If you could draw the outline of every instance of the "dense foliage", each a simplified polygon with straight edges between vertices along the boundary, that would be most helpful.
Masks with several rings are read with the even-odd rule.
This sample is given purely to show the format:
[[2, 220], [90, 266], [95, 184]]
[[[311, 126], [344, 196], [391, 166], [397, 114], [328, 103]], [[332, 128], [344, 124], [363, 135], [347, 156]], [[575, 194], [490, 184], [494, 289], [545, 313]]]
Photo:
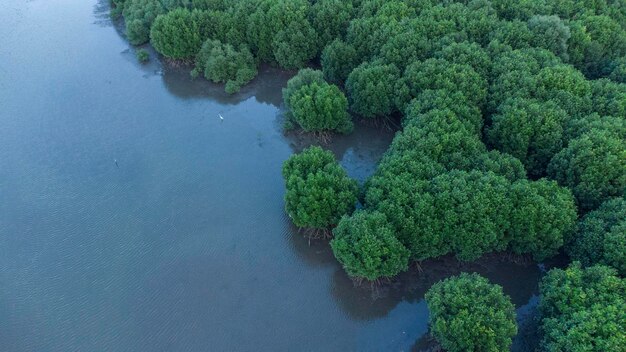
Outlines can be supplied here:
[[357, 210], [351, 217], [344, 217], [333, 231], [335, 237], [330, 244], [335, 255], [350, 276], [357, 278], [362, 278], [372, 281], [386, 277], [392, 277], [407, 269], [410, 253], [395, 236], [392, 228], [383, 214], [378, 212], [370, 212]]
[[444, 349], [451, 352], [492, 351], [508, 351], [512, 342], [512, 338], [517, 332], [514, 307], [509, 297], [504, 294], [500, 286], [492, 284], [486, 279], [475, 273], [471, 274], [464, 273], [459, 276], [448, 278], [433, 285], [426, 294], [425, 298], [430, 312], [430, 322], [431, 332]]
[[584, 266], [588, 266], [596, 264], [601, 264], [614, 267], [622, 276], [626, 275], [626, 201], [623, 197], [606, 201], [596, 210], [587, 214], [578, 224], [578, 230], [571, 244], [566, 247], [568, 253], [573, 259], [581, 262]]
[[379, 117], [389, 115], [396, 111], [395, 98], [395, 86], [400, 76], [400, 71], [394, 64], [385, 64], [379, 61], [370, 63], [364, 63], [355, 68], [348, 76], [345, 87], [350, 99], [351, 109], [356, 113], [364, 117], [369, 118]]
[[155, 20], [150, 32], [151, 43], [157, 51], [169, 58], [176, 59], [189, 59], [194, 57], [199, 51], [204, 41], [208, 37], [202, 32], [204, 12], [196, 10], [190, 11], [183, 8], [178, 8], [163, 15], [159, 15]]
[[308, 132], [325, 131], [336, 131], [342, 133], [348, 133], [352, 131], [353, 127], [350, 115], [348, 113], [348, 102], [345, 96], [337, 86], [326, 83], [320, 84], [315, 82], [308, 85], [303, 86], [294, 92], [291, 96], [289, 102], [291, 109], [291, 116], [303, 130]]
[[539, 308], [542, 316], [541, 329], [543, 336], [541, 347], [543, 351], [551, 352], [564, 351], [586, 351], [597, 352], [626, 350], [626, 301], [626, 280], [618, 277], [613, 269], [600, 265], [582, 269], [579, 263], [575, 263], [565, 270], [553, 269], [545, 276], [540, 285], [541, 297]]
[[124, 4], [123, 15], [125, 19], [126, 31], [126, 35], [130, 43], [134, 45], [138, 45], [143, 44], [149, 41], [150, 29], [151, 26], [157, 16], [165, 12], [165, 9], [159, 0], [129, 0]]
[[217, 83], [224, 82], [226, 83], [225, 89], [227, 93], [234, 93], [240, 90], [240, 88], [254, 78], [257, 73], [256, 63], [252, 55], [247, 47], [243, 45], [238, 49], [229, 44], [224, 44], [218, 40], [214, 40], [208, 39], [202, 46], [201, 50], [196, 57], [196, 66], [191, 75], [197, 75], [202, 72], [205, 78]]
[[300, 227], [324, 230], [336, 225], [343, 216], [352, 212], [356, 206], [358, 190], [357, 182], [348, 177], [345, 171], [337, 162], [331, 152], [323, 150], [319, 147], [311, 147], [287, 159], [283, 166], [282, 173], [286, 183], [285, 205], [287, 213], [295, 224]]
[[545, 175], [547, 165], [555, 154], [563, 148], [563, 127], [568, 117], [567, 113], [552, 101], [542, 102], [533, 99], [511, 98], [503, 103], [499, 108], [499, 112], [491, 117], [492, 123], [487, 131], [487, 139], [489, 143], [499, 150], [510, 154], [522, 161], [530, 175], [538, 177]]
[[578, 206], [585, 212], [596, 208], [604, 201], [612, 197], [622, 196], [626, 188], [626, 145], [625, 140], [614, 135], [610, 131], [592, 130], [569, 142], [568, 146], [555, 155], [548, 166], [548, 174], [560, 184], [571, 188], [578, 201]]

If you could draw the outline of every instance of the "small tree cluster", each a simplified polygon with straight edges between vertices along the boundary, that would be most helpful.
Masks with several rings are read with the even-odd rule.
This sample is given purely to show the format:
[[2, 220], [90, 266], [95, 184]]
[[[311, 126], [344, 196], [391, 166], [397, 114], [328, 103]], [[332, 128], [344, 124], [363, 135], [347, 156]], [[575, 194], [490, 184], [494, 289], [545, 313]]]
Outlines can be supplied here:
[[365, 279], [369, 281], [375, 281], [383, 278], [392, 277], [403, 271], [407, 270], [410, 253], [395, 236], [393, 230], [382, 213], [362, 211], [357, 210], [351, 217], [344, 217], [333, 231], [334, 238], [330, 243], [335, 256], [350, 276], [359, 279]]
[[368, 63], [366, 62], [354, 69], [347, 78], [346, 87], [352, 111], [361, 116], [369, 118], [388, 116], [396, 111], [395, 102], [395, 85], [400, 76], [398, 68], [394, 65], [389, 65], [378, 62]]
[[569, 142], [568, 146], [555, 155], [548, 166], [548, 175], [564, 186], [571, 188], [577, 200], [579, 208], [584, 212], [592, 210], [609, 198], [621, 196], [626, 188], [626, 144], [623, 139], [617, 137], [610, 132], [601, 130], [593, 130]]
[[311, 147], [287, 159], [283, 166], [282, 173], [286, 183], [285, 207], [287, 213], [297, 227], [317, 230], [327, 234], [328, 229], [336, 225], [343, 216], [352, 212], [357, 202], [358, 188], [357, 182], [349, 178], [344, 170], [337, 162], [331, 152], [325, 151], [319, 147]]
[[165, 9], [159, 0], [129, 0], [125, 2], [123, 13], [125, 21], [126, 31], [126, 35], [130, 43], [134, 45], [140, 45], [149, 41], [150, 37], [150, 27], [158, 15], [165, 13]]
[[517, 332], [514, 307], [509, 297], [504, 294], [501, 286], [492, 284], [486, 279], [475, 273], [471, 274], [464, 273], [459, 276], [448, 278], [433, 285], [424, 296], [430, 312], [429, 322], [432, 334], [446, 351], [454, 352], [489, 351], [508, 351], [512, 343], [512, 338]]
[[618, 277], [612, 268], [598, 265], [583, 270], [579, 263], [575, 263], [565, 270], [553, 269], [545, 276], [540, 285], [541, 294], [539, 308], [542, 317], [541, 324], [541, 330], [543, 337], [541, 343], [541, 350], [554, 352], [561, 351], [586, 351], [597, 352], [626, 350], [626, 333], [624, 329], [626, 325], [626, 280]]
[[341, 133], [348, 133], [352, 131], [353, 125], [350, 116], [347, 111], [348, 107], [348, 102], [344, 94], [340, 91], [338, 87], [324, 82], [323, 84], [314, 83], [304, 86], [295, 91], [290, 98], [291, 116], [305, 132], [316, 132], [335, 131]]
[[256, 62], [247, 47], [243, 45], [238, 49], [229, 44], [224, 44], [218, 40], [212, 40], [208, 39], [203, 45], [196, 58], [196, 66], [191, 75], [197, 75], [202, 72], [205, 78], [217, 83], [226, 83], [225, 89], [227, 93], [231, 94], [240, 90], [242, 86], [246, 84], [254, 78], [257, 74]]
[[191, 11], [183, 8], [178, 8], [170, 12], [156, 17], [150, 32], [151, 43], [158, 52], [171, 59], [189, 59], [194, 57], [199, 51], [204, 41], [207, 37], [202, 34], [201, 27], [201, 23], [202, 11], [195, 10]]
[[597, 209], [589, 213], [582, 218], [578, 225], [578, 230], [571, 242], [566, 248], [568, 253], [573, 260], [579, 261], [585, 266], [600, 264], [611, 266], [616, 269], [622, 276], [626, 275], [626, 200], [622, 197], [606, 201]]
[[568, 118], [567, 113], [552, 101], [544, 102], [531, 99], [511, 98], [501, 105], [497, 114], [491, 117], [492, 122], [487, 131], [487, 139], [491, 145], [501, 151], [512, 155], [519, 159], [524, 164], [530, 175], [540, 177], [545, 175], [547, 165], [555, 154], [561, 150], [563, 145], [563, 128]]

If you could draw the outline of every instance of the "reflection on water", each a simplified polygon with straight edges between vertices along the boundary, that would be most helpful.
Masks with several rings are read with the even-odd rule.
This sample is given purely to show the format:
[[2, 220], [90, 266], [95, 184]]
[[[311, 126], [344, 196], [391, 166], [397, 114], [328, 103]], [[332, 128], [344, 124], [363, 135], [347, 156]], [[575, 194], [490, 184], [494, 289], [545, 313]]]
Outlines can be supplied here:
[[[259, 77], [235, 96], [225, 94], [222, 86], [189, 77], [189, 68], [173, 68], [159, 63], [154, 56], [146, 66], [136, 62], [133, 49], [121, 38], [119, 25], [107, 19], [107, 0], [62, 0], [9, 1], [0, 8], [0, 33], [9, 38], [0, 51], [0, 184], [0, 351], [151, 351], [262, 350], [408, 350], [425, 340], [428, 314], [422, 297], [433, 282], [462, 271], [477, 271], [501, 285], [519, 307], [534, 298], [539, 271], [535, 265], [517, 265], [491, 258], [463, 265], [450, 257], [423, 263], [423, 272], [412, 269], [389, 285], [374, 291], [355, 286], [336, 262], [326, 241], [309, 241], [295, 229], [284, 212], [284, 186], [280, 171], [283, 160], [316, 141], [296, 132], [284, 133], [281, 127], [281, 90], [292, 73], [262, 67]], [[352, 176], [363, 182], [371, 173], [393, 137], [393, 131], [359, 123], [351, 136], [335, 136], [328, 147]]]

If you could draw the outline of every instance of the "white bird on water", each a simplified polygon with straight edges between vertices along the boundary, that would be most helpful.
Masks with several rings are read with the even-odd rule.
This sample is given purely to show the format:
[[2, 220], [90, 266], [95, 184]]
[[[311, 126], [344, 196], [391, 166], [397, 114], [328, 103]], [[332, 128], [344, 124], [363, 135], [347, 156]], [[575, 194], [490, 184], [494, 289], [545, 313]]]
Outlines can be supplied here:
[[224, 119], [222, 115], [221, 114], [220, 112], [219, 114], [218, 114], [220, 119], [223, 121]]

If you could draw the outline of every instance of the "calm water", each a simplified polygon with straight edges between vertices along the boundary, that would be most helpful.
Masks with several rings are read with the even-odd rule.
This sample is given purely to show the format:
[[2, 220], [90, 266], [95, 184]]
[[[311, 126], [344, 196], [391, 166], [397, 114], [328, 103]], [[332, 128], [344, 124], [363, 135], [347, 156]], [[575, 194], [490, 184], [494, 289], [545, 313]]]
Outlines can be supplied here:
[[[265, 68], [253, 84], [236, 96], [226, 96], [221, 88], [201, 80], [190, 82], [187, 71], [161, 67], [155, 60], [143, 67], [108, 17], [107, 0], [2, 0], [0, 16], [0, 351], [218, 351], [287, 350], [348, 351], [409, 350], [427, 346], [427, 310], [422, 296], [433, 282], [462, 270], [478, 271], [503, 286], [523, 313], [533, 304], [540, 272], [536, 265], [521, 266], [490, 259], [462, 265], [451, 259], [425, 263], [423, 273], [412, 270], [390, 286], [374, 292], [354, 286], [335, 261], [326, 243], [309, 243], [291, 225], [283, 210], [284, 185], [280, 173], [281, 162], [306, 145], [300, 135], [283, 135], [280, 126], [280, 91], [291, 74]], [[374, 127], [359, 126], [352, 136], [335, 139], [330, 147], [352, 176], [362, 180], [371, 173], [393, 135]]]

